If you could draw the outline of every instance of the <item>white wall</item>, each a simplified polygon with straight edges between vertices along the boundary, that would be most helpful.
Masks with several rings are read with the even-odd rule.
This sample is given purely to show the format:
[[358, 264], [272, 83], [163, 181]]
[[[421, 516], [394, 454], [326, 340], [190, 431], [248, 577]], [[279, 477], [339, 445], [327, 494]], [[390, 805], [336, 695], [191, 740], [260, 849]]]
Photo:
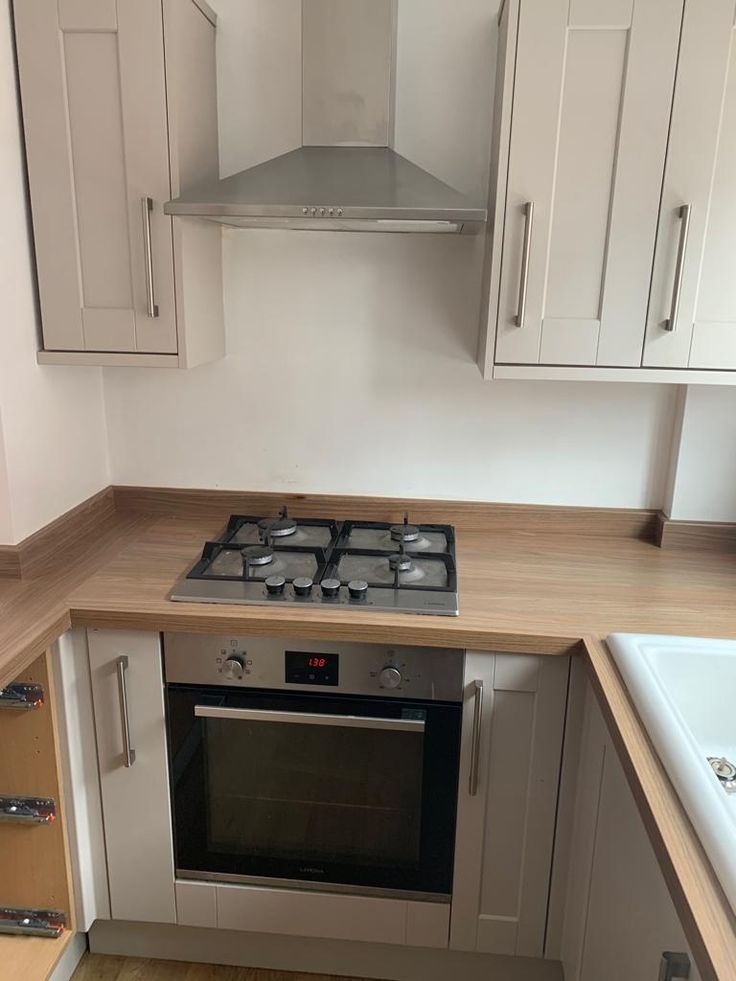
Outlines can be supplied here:
[[[450, 237], [227, 230], [224, 239], [228, 358], [188, 373], [142, 370], [105, 370], [105, 386], [113, 479], [118, 483], [436, 497], [602, 506], [659, 506], [663, 497], [675, 394], [666, 387], [578, 384], [482, 382], [475, 363], [480, 282], [479, 241]], [[396, 149], [466, 192], [486, 197], [498, 0], [399, 0]], [[298, 144], [299, 80], [292, 63], [276, 57], [294, 49], [298, 0], [220, 0], [219, 83], [223, 173], [229, 173]], [[263, 104], [253, 110], [254, 93], [263, 93]], [[275, 28], [287, 12], [285, 35]], [[269, 111], [282, 120], [274, 130]]]
[[736, 390], [716, 387], [692, 386], [687, 389], [681, 408], [681, 420], [674, 472], [667, 512], [673, 519], [724, 522], [736, 522]]
[[9, 0], [0, 0], [0, 213], [3, 219], [0, 234], [0, 286], [4, 305], [0, 344], [0, 411], [5, 459], [0, 465], [0, 542], [14, 544], [106, 485], [109, 480], [101, 370], [41, 367], [36, 364], [37, 320], [26, 207], [21, 142], [15, 84]]

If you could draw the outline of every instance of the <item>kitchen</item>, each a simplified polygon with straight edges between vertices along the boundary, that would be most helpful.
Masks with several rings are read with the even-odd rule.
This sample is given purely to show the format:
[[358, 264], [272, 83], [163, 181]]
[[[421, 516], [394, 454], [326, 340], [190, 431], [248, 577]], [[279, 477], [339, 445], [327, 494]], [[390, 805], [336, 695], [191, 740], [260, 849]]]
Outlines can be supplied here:
[[504, 0], [397, 0], [16, 0], [2, 15], [3, 266], [9, 299], [0, 364], [0, 724], [2, 730], [0, 976], [9, 978], [184, 977], [225, 964], [261, 981], [275, 977], [558, 979], [736, 978], [732, 800], [727, 694], [733, 683], [736, 510], [733, 183], [736, 124], [732, 66], [736, 7], [732, 0]]

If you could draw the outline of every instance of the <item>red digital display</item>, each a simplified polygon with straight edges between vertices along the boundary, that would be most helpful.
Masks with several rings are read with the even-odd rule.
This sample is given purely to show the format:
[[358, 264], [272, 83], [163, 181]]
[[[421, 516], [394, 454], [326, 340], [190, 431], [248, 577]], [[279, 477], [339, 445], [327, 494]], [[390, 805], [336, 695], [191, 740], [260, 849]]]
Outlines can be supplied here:
[[339, 658], [339, 653], [321, 653], [285, 651], [285, 680], [287, 684], [330, 686], [338, 686]]

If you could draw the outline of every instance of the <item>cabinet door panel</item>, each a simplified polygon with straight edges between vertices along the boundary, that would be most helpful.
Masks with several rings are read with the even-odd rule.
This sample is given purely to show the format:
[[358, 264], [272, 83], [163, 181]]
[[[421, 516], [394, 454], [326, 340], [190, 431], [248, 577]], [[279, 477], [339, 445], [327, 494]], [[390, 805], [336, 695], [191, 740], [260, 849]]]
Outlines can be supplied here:
[[[542, 956], [547, 909], [556, 801], [560, 770], [560, 758], [569, 665], [568, 659], [517, 655], [494, 655], [469, 652], [466, 656], [466, 708], [464, 714], [455, 876], [452, 910], [451, 948], [523, 956]], [[482, 700], [477, 793], [471, 794], [470, 775], [477, 696]], [[483, 681], [482, 696], [476, 695], [475, 679]]]
[[[111, 910], [114, 919], [168, 923], [176, 923], [173, 847], [168, 774], [160, 635], [135, 632], [90, 630], [88, 634], [90, 663], [101, 786]], [[125, 674], [131, 742], [136, 755], [133, 764], [127, 768], [123, 759], [122, 718], [117, 662], [121, 656], [129, 657]]]
[[[652, 981], [658, 977], [662, 953], [667, 950], [689, 953], [686, 938], [621, 765], [590, 687], [586, 693], [582, 757], [579, 771], [574, 846], [568, 889], [563, 962], [567, 981]], [[700, 981], [694, 962], [691, 967], [690, 981]]]
[[[45, 346], [49, 350], [121, 351], [174, 353], [177, 349], [173, 286], [171, 223], [160, 210], [170, 191], [164, 72], [162, 15], [160, 2], [129, 0], [121, 4], [81, 0], [25, 0], [14, 7]], [[152, 234], [154, 281], [159, 317], [148, 316], [142, 197], [153, 197]]]
[[[633, 366], [640, 363], [657, 214], [678, 43], [682, 4], [667, 0], [521, 0], [496, 353], [497, 363]], [[530, 241], [524, 324], [518, 324], [525, 222], [524, 210], [529, 201], [535, 205]]]
[[[655, 260], [644, 363], [654, 367], [685, 367], [715, 369], [736, 369], [736, 278], [733, 271], [736, 252], [736, 47], [736, 5], [733, 0], [689, 0], [686, 6]], [[680, 209], [687, 204], [691, 210], [680, 292], [679, 315], [675, 324], [670, 324], [678, 249], [683, 229]]]

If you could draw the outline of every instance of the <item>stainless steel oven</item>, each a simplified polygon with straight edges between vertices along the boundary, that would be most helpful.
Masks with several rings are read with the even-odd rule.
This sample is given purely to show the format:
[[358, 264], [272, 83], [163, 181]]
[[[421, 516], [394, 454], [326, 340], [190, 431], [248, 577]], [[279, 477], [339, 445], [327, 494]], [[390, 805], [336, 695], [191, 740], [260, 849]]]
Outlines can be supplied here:
[[445, 900], [451, 895], [460, 744], [463, 651], [360, 644], [166, 634], [164, 647], [176, 870], [179, 877]]

